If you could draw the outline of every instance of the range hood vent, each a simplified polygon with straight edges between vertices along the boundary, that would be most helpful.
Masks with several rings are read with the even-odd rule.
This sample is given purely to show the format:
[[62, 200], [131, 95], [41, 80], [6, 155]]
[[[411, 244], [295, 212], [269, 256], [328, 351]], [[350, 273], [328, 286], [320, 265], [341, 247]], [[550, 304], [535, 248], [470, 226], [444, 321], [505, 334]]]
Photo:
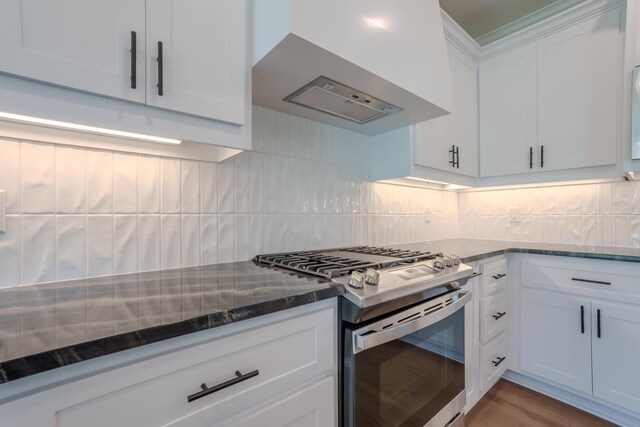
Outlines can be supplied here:
[[284, 101], [329, 114], [362, 124], [402, 111], [402, 109], [391, 104], [359, 91], [323, 76], [321, 76], [283, 99]]

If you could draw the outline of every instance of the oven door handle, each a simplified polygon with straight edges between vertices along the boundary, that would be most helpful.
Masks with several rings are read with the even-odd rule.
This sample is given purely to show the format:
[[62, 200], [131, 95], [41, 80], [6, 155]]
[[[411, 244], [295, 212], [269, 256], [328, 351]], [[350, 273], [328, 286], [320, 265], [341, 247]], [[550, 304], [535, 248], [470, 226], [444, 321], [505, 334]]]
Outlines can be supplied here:
[[354, 354], [383, 344], [398, 339], [434, 324], [463, 308], [466, 303], [470, 301], [472, 296], [471, 292], [467, 292], [454, 302], [413, 320], [403, 323], [378, 331], [374, 331], [366, 327], [353, 331], [353, 342], [354, 346], [353, 350]]

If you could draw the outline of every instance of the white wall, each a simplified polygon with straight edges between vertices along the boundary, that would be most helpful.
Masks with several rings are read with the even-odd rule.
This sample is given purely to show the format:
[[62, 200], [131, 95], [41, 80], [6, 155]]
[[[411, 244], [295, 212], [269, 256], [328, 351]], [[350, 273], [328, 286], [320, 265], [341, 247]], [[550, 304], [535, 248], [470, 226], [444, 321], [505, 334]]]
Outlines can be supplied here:
[[[460, 235], [465, 237], [501, 240], [513, 240], [627, 247], [640, 247], [640, 182], [617, 182], [596, 184], [555, 186], [538, 188], [469, 192], [459, 194], [460, 220]], [[522, 221], [518, 223], [509, 223], [508, 212], [511, 207], [519, 207], [522, 212]]]
[[[0, 286], [4, 286], [249, 259], [257, 253], [362, 244], [385, 244], [457, 237], [458, 197], [455, 193], [371, 183], [367, 182], [371, 160], [369, 137], [281, 113], [256, 107], [254, 111], [254, 150], [219, 164], [148, 156], [142, 156], [24, 141], [0, 140], [0, 188], [7, 191], [8, 233], [0, 233]], [[425, 223], [423, 213], [427, 207], [432, 211], [432, 222]]]

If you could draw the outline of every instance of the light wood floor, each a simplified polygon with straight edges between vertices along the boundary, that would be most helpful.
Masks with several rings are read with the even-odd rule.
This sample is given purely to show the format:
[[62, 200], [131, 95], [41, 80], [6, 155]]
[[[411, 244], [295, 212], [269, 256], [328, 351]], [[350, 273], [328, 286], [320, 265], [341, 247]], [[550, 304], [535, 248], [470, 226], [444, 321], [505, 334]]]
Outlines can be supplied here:
[[615, 425], [575, 408], [505, 380], [500, 380], [475, 406], [466, 417], [466, 427], [527, 427], [531, 426], [560, 427], [579, 427], [612, 426]]

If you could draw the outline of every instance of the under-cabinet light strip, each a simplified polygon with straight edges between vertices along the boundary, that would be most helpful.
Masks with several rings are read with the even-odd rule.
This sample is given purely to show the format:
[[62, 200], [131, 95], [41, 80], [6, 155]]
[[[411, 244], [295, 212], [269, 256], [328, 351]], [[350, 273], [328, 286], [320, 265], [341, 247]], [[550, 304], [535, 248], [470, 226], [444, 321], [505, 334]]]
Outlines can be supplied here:
[[102, 128], [46, 119], [22, 115], [4, 112], [0, 111], [0, 119], [8, 120], [44, 126], [78, 131], [105, 135], [151, 142], [171, 144], [180, 144], [181, 140], [148, 135], [129, 132]]

